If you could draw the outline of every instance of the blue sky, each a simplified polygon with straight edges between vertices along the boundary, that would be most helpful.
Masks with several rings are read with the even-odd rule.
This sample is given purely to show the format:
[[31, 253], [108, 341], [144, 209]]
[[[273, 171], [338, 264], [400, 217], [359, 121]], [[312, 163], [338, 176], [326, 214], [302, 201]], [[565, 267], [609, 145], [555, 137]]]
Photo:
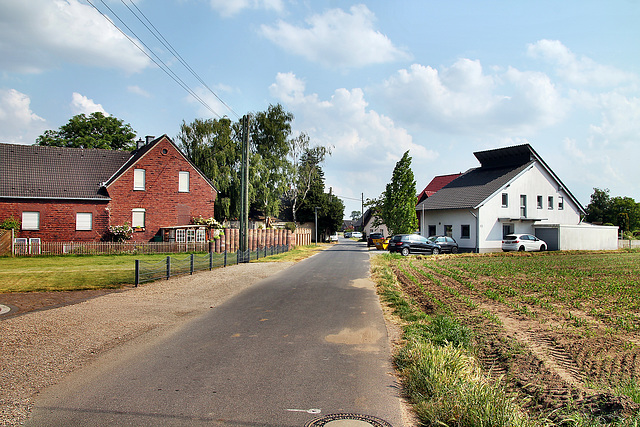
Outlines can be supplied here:
[[[345, 199], [345, 218], [360, 207], [360, 198], [378, 197], [389, 180], [396, 162], [409, 149], [418, 192], [436, 175], [460, 172], [479, 165], [472, 152], [529, 142], [585, 206], [595, 187], [611, 189], [611, 195], [629, 196], [640, 202], [640, 4], [637, 0], [579, 1], [417, 1], [181, 0], [91, 0], [130, 40], [85, 0], [0, 0], [0, 142], [31, 144], [45, 129], [57, 129], [76, 114], [102, 111], [129, 123], [140, 137], [166, 134], [175, 139], [183, 121], [256, 112], [278, 102], [295, 115], [294, 131], [310, 134], [312, 144], [330, 146], [332, 153], [323, 166], [327, 188]], [[197, 79], [143, 26], [130, 10], [142, 13], [211, 90]], [[148, 58], [161, 61], [210, 107], [206, 108]], [[228, 110], [212, 92], [233, 109]]]

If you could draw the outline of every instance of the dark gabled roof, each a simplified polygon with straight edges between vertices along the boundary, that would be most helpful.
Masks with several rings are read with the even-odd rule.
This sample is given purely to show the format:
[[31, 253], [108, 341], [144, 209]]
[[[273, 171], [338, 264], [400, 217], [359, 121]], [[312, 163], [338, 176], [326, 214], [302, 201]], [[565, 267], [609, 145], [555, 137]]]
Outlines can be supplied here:
[[538, 162], [552, 177], [583, 214], [584, 209], [579, 202], [529, 144], [520, 145], [490, 150], [473, 153], [481, 164], [479, 168], [471, 169], [456, 179], [452, 181], [432, 196], [417, 205], [416, 210], [462, 209], [467, 208], [476, 208], [534, 163]]
[[418, 203], [422, 202], [425, 199], [434, 195], [438, 191], [455, 179], [462, 175], [460, 172], [456, 174], [442, 175], [434, 177], [432, 180], [418, 196]]
[[454, 209], [475, 208], [532, 164], [534, 162], [528, 162], [522, 165], [499, 168], [481, 168], [472, 169], [459, 177], [438, 191], [433, 195], [417, 205], [416, 209], [421, 210]]
[[79, 199], [109, 199], [108, 195], [101, 188], [101, 184], [108, 180], [133, 154], [128, 151], [119, 151], [99, 149], [85, 149], [9, 144], [0, 144], [0, 197], [11, 198]]

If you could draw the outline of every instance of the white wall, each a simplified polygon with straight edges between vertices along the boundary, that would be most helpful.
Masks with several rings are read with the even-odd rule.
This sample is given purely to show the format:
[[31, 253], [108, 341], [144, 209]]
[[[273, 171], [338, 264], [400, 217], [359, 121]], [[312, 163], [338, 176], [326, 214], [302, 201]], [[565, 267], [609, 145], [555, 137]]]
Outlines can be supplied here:
[[[428, 238], [428, 225], [436, 225], [436, 235], [445, 235], [445, 225], [452, 225], [452, 236], [456, 241], [460, 248], [470, 249], [474, 249], [476, 244], [476, 220], [472, 213], [472, 209], [459, 209], [457, 210], [440, 210], [424, 211], [424, 217], [422, 211], [417, 211], [418, 216], [421, 217], [421, 228], [418, 233]], [[470, 225], [470, 234], [469, 238], [462, 239], [461, 235], [462, 229], [462, 225]]]
[[588, 224], [580, 225], [560, 225], [560, 250], [618, 250], [618, 226], [595, 226]]

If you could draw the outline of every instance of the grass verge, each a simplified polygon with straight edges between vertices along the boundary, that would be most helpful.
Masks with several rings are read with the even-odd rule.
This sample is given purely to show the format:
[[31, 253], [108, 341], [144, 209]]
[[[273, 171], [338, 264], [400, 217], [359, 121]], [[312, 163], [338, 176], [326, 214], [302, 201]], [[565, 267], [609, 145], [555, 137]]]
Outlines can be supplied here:
[[[66, 291], [100, 289], [114, 289], [134, 284], [134, 261], [138, 259], [150, 263], [164, 261], [168, 255], [185, 258], [186, 254], [155, 254], [153, 255], [78, 255], [2, 258], [0, 265], [0, 293], [19, 292], [52, 291]], [[260, 259], [259, 262], [297, 262], [325, 249], [328, 245], [310, 246], [297, 247], [290, 251]]]

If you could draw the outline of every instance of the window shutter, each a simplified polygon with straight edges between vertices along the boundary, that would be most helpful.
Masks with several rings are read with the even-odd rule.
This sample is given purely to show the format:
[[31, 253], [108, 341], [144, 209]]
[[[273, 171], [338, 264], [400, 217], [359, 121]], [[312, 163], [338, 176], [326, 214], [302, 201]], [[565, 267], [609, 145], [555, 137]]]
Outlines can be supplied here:
[[39, 226], [40, 212], [22, 212], [22, 230], [39, 230]]
[[76, 230], [81, 231], [87, 231], [92, 230], [92, 213], [77, 213], [76, 216]]
[[180, 171], [179, 174], [179, 192], [189, 192], [189, 172], [187, 171]]

